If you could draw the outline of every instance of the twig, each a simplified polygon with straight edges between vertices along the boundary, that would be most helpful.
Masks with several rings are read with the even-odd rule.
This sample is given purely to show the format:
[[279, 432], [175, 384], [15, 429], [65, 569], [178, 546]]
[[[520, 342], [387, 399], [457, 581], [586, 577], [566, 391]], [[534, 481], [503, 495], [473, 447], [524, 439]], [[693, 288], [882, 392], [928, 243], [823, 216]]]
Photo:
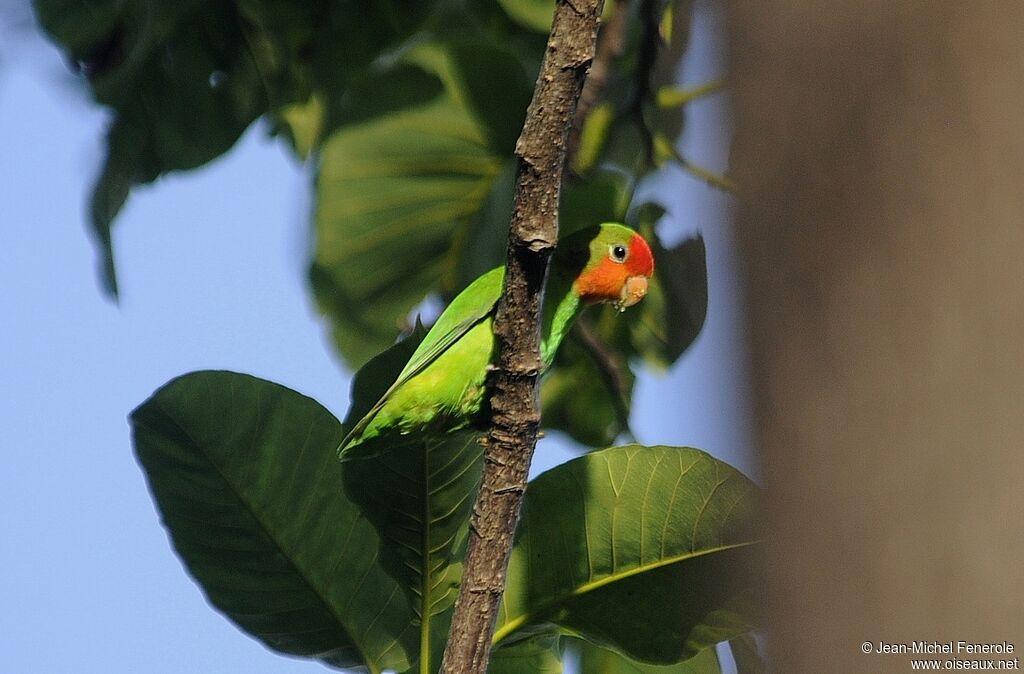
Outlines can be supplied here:
[[693, 163], [684, 157], [672, 143], [666, 139], [658, 137], [655, 141], [658, 152], [676, 162], [681, 168], [712, 186], [731, 193], [736, 193], [738, 189], [736, 183], [726, 176], [717, 173]]
[[663, 108], [679, 107], [702, 97], [724, 90], [725, 86], [725, 79], [715, 79], [699, 85], [684, 89], [676, 87], [663, 87], [656, 93], [656, 100], [658, 107]]
[[443, 674], [485, 674], [497, 610], [504, 589], [507, 566], [540, 422], [537, 385], [541, 366], [539, 350], [541, 294], [549, 260], [558, 238], [557, 214], [567, 137], [586, 74], [593, 59], [602, 0], [558, 0], [543, 64], [515, 153], [519, 159], [503, 293], [497, 307], [494, 330], [498, 347], [498, 363], [490, 378], [491, 429], [488, 434], [481, 488], [474, 507], [462, 582], [441, 667]]
[[704, 181], [711, 186], [730, 193], [736, 193], [738, 188], [735, 182], [727, 177], [692, 163], [677, 153], [672, 157], [681, 167], [692, 175]]
[[646, 123], [644, 115], [644, 104], [651, 99], [652, 80], [658, 61], [658, 54], [663, 45], [663, 42], [659, 28], [661, 18], [660, 9], [661, 5], [653, 0], [640, 0], [640, 13], [641, 37], [638, 45], [635, 84], [637, 88], [630, 107], [630, 114], [636, 121], [644, 146], [644, 155], [649, 166], [655, 166], [655, 146], [651, 131]]
[[581, 133], [586, 119], [595, 106], [603, 99], [613, 62], [622, 54], [625, 48], [625, 30], [628, 24], [629, 0], [614, 0], [609, 19], [601, 28], [598, 38], [594, 60], [581, 94], [569, 134], [566, 157], [573, 157], [578, 147]]
[[574, 326], [571, 333], [579, 344], [588, 352], [598, 368], [599, 375], [611, 392], [616, 414], [625, 433], [632, 436], [632, 432], [629, 426], [629, 407], [628, 392], [630, 388], [628, 381], [628, 368], [622, 356], [608, 348], [585, 317], [580, 317]]

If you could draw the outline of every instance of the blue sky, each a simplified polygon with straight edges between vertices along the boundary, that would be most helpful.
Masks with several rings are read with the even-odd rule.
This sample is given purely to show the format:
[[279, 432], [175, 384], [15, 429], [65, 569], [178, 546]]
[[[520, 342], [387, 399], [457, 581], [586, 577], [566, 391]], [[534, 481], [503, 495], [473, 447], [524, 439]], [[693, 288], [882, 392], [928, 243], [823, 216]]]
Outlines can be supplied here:
[[[37, 673], [146, 672], [327, 672], [321, 665], [274, 656], [208, 607], [172, 552], [130, 448], [126, 414], [168, 379], [196, 368], [233, 369], [277, 381], [313, 397], [342, 417], [347, 404], [348, 376], [334, 359], [304, 283], [308, 245], [309, 175], [257, 124], [232, 152], [200, 171], [170, 176], [134, 194], [118, 220], [115, 242], [122, 296], [117, 306], [105, 298], [97, 281], [95, 252], [84, 225], [85, 203], [99, 163], [106, 116], [73, 81], [56, 49], [33, 32], [0, 25], [0, 284], [0, 424], [5, 465], [0, 472], [0, 566], [0, 671]], [[702, 336], [667, 376], [644, 376], [638, 384], [633, 422], [641, 442], [700, 446], [754, 476], [756, 470], [748, 432], [737, 281], [728, 225], [729, 198], [672, 169], [653, 187], [674, 216], [663, 232], [673, 239], [700, 230], [708, 241], [711, 307]], [[724, 95], [693, 104], [682, 148], [691, 159], [718, 170], [725, 168], [728, 149]], [[694, 30], [694, 53], [684, 68], [683, 81], [692, 85], [723, 74], [724, 66], [716, 39], [719, 18], [702, 4]], [[571, 455], [550, 438], [539, 450], [534, 472], [563, 461]]]

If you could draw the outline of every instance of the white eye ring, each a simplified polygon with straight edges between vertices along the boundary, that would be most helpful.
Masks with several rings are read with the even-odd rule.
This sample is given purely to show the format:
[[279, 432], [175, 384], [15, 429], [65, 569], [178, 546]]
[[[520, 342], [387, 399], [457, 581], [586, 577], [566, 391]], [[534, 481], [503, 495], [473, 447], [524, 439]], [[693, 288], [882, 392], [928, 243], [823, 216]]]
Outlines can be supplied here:
[[609, 256], [611, 260], [617, 263], [624, 263], [628, 257], [628, 248], [621, 244], [613, 244], [609, 246]]

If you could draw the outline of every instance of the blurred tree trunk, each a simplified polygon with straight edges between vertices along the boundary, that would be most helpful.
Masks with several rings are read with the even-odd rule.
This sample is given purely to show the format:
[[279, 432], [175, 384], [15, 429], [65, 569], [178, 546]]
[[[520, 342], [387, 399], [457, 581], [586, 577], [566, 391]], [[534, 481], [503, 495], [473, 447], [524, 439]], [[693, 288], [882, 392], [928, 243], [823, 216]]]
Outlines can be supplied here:
[[1024, 142], [1024, 3], [820, 2], [813, 0], [731, 1], [728, 27], [737, 134], [732, 165], [742, 192], [737, 229], [744, 258], [758, 425], [771, 507], [770, 585], [773, 671], [789, 673], [910, 671], [910, 655], [863, 655], [862, 642], [957, 641], [1014, 642], [1018, 658], [1024, 648]]

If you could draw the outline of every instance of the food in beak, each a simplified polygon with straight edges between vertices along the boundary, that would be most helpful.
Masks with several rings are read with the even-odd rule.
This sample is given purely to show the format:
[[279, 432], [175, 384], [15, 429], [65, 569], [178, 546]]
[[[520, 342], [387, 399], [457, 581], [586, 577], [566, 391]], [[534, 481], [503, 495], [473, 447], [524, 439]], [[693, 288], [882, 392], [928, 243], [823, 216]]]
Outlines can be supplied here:
[[619, 301], [615, 304], [620, 312], [631, 306], [636, 304], [643, 299], [647, 292], [648, 286], [648, 279], [643, 276], [632, 276], [627, 279], [622, 289]]

